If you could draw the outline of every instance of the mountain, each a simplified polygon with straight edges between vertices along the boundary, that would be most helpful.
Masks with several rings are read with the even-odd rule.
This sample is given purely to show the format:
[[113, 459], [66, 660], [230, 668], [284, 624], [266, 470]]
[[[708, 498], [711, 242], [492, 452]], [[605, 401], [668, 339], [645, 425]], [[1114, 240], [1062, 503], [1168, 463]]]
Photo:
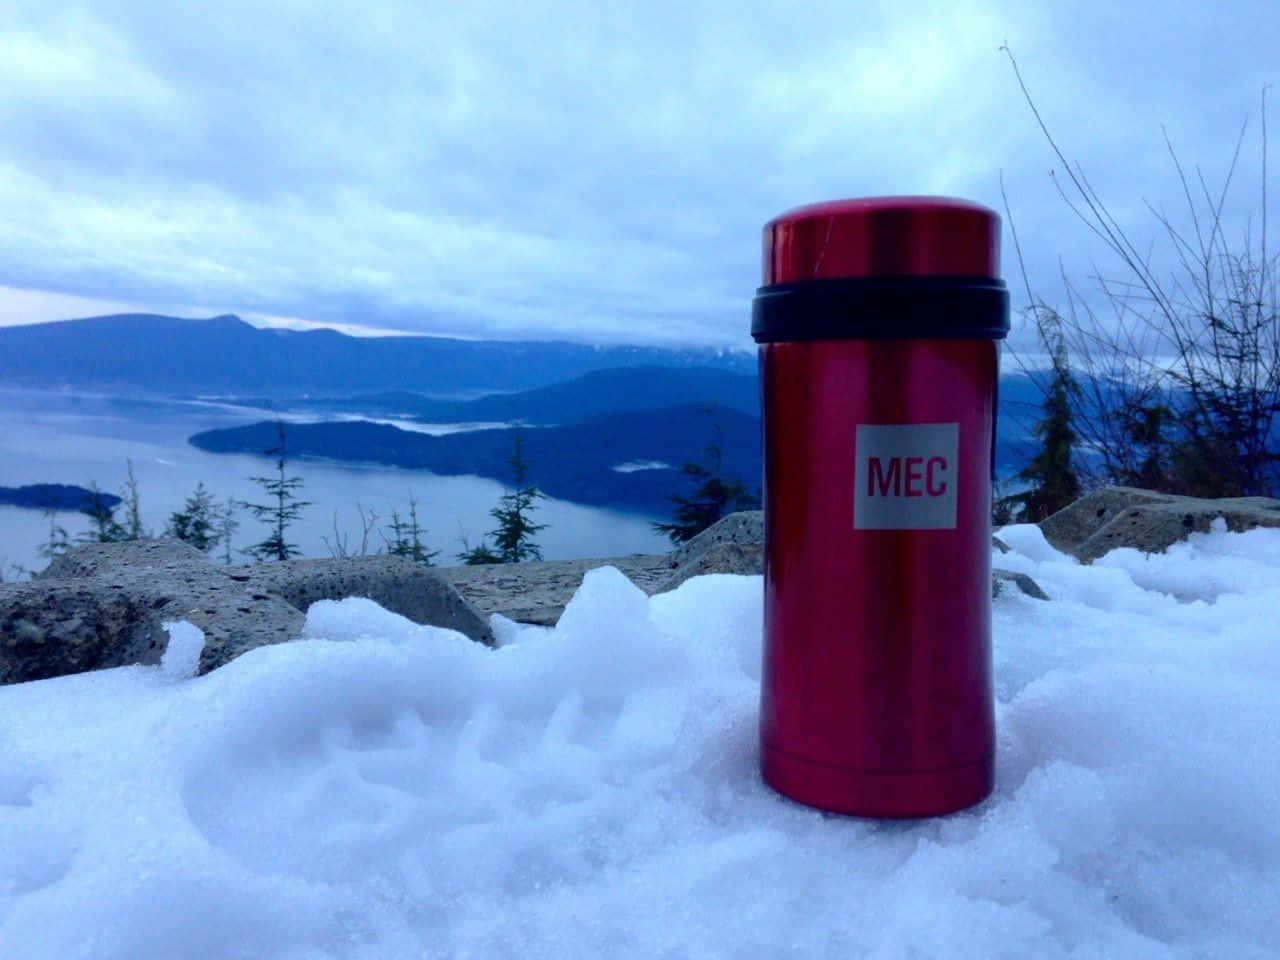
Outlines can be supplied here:
[[494, 394], [467, 401], [443, 401], [407, 391], [395, 391], [332, 399], [312, 399], [301, 404], [312, 408], [413, 417], [424, 422], [449, 423], [505, 422], [519, 420], [529, 424], [564, 424], [590, 417], [633, 410], [657, 410], [677, 404], [733, 409], [752, 416], [759, 415], [758, 378], [722, 369], [703, 367], [636, 366], [593, 371], [566, 382], [508, 394]]
[[0, 328], [0, 383], [37, 388], [90, 388], [158, 393], [283, 396], [289, 393], [342, 393], [386, 390], [389, 386], [439, 397], [533, 389], [577, 377], [594, 370], [634, 366], [709, 367], [750, 375], [755, 372], [755, 354], [701, 349], [679, 350], [632, 346], [600, 347], [562, 342], [473, 341], [416, 336], [359, 338], [324, 329], [304, 332], [256, 328], [231, 315], [195, 320], [145, 314], [125, 314]]
[[[758, 489], [761, 473], [759, 419], [727, 408], [710, 415], [700, 406], [682, 405], [654, 411], [634, 411], [604, 414], [572, 425], [524, 429], [524, 457], [529, 463], [529, 479], [550, 496], [578, 503], [661, 514], [670, 513], [669, 494], [687, 492], [688, 482], [678, 471], [684, 461], [701, 458], [708, 444], [718, 441], [722, 449], [722, 473], [740, 477], [750, 489]], [[503, 428], [433, 436], [363, 421], [287, 425], [287, 447], [290, 456], [323, 458], [428, 470], [441, 475], [477, 475], [508, 482], [514, 432]], [[264, 453], [277, 443], [276, 423], [266, 421], [235, 428], [205, 431], [192, 436], [188, 442], [203, 450], [219, 453]]]

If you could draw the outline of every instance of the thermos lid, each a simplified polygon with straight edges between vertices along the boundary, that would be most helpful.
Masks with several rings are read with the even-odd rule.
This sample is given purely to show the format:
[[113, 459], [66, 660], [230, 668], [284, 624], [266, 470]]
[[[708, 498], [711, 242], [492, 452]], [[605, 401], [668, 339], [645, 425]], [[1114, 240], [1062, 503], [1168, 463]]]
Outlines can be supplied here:
[[898, 196], [831, 201], [797, 208], [770, 221], [764, 228], [763, 285], [786, 284], [821, 279], [885, 276], [934, 276], [999, 277], [999, 217], [993, 210], [967, 201], [947, 197]]
[[763, 284], [753, 303], [752, 335], [759, 342], [847, 339], [1004, 338], [1009, 330], [1007, 289], [999, 276], [999, 216], [987, 207], [954, 198], [901, 196], [832, 201], [798, 208], [771, 220], [764, 228]]

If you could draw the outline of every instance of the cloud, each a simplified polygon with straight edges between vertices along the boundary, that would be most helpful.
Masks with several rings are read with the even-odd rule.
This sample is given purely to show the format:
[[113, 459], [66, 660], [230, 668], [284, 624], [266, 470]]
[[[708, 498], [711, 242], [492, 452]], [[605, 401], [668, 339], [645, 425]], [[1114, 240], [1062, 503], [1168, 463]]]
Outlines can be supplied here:
[[760, 226], [785, 208], [822, 198], [900, 192], [954, 193], [999, 207], [1002, 170], [1033, 273], [1051, 283], [1059, 257], [1087, 264], [1087, 238], [1051, 191], [1049, 156], [998, 46], [1010, 42], [1053, 128], [1106, 192], [1125, 222], [1143, 222], [1142, 191], [1170, 186], [1158, 130], [1161, 120], [1197, 160], [1216, 161], [1271, 70], [1278, 29], [1270, 2], [1239, 8], [1249, 26], [1234, 32], [1210, 9], [1136, 3], [1131, 19], [1107, 5], [921, 4], [864, 3], [790, 8], [779, 4], [367, 3], [231, 1], [183, 6], [102, 0], [84, 9], [24, 8], [0, 40], [0, 284], [141, 304], [184, 304], [306, 320], [470, 335], [735, 344], [746, 343], [748, 301], [758, 280]]

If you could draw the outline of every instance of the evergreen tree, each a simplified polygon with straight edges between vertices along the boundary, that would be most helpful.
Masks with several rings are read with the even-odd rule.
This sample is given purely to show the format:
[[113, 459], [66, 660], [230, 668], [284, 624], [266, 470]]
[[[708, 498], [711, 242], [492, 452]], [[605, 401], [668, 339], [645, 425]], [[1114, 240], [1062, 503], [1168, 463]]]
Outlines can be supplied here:
[[483, 565], [500, 564], [504, 562], [501, 556], [495, 552], [484, 538], [477, 546], [471, 547], [464, 537], [463, 542], [463, 551], [456, 556], [464, 565]]
[[232, 565], [232, 536], [239, 526], [239, 522], [235, 516], [237, 502], [230, 496], [216, 518], [216, 535], [217, 541], [223, 543], [223, 564]]
[[759, 509], [760, 499], [749, 491], [738, 477], [722, 477], [723, 443], [721, 425], [717, 422], [715, 426], [715, 438], [705, 449], [701, 461], [686, 461], [681, 468], [681, 473], [696, 485], [689, 496], [674, 494], [667, 497], [676, 504], [672, 523], [653, 522], [654, 529], [667, 535], [674, 544], [684, 543], [728, 514], [736, 511]]
[[406, 557], [424, 566], [431, 566], [439, 551], [428, 550], [422, 540], [423, 530], [416, 515], [416, 499], [410, 498], [407, 518], [402, 518], [394, 508], [391, 514], [391, 522], [387, 529], [391, 536], [383, 535], [389, 554]]
[[1119, 431], [1126, 443], [1126, 457], [1113, 471], [1118, 484], [1152, 490], [1176, 491], [1185, 495], [1204, 496], [1219, 496], [1223, 494], [1196, 492], [1183, 488], [1175, 478], [1173, 447], [1181, 446], [1185, 451], [1189, 445], [1185, 440], [1180, 444], [1175, 442], [1171, 435], [1176, 433], [1176, 419], [1173, 411], [1164, 403], [1139, 401], [1122, 405], [1115, 418], [1120, 424]]
[[120, 542], [131, 539], [127, 534], [125, 529], [114, 517], [115, 506], [110, 505], [105, 494], [91, 481], [89, 485], [89, 493], [81, 509], [90, 519], [92, 526], [90, 530], [76, 538], [83, 543], [103, 543]]
[[[512, 456], [506, 461], [512, 470], [513, 490], [501, 497], [498, 505], [489, 512], [498, 524], [476, 547], [468, 547], [464, 539], [464, 552], [458, 555], [463, 564], [518, 563], [542, 558], [540, 548], [532, 538], [548, 525], [533, 522], [529, 515], [537, 508], [537, 501], [546, 497], [534, 485], [526, 484], [529, 464], [523, 457], [523, 436], [518, 429], [514, 435]], [[493, 542], [491, 547], [488, 541], [490, 537]]]
[[127, 459], [127, 480], [125, 486], [121, 492], [126, 513], [122, 531], [124, 540], [138, 540], [149, 536], [143, 526], [140, 515], [138, 489], [131, 459]]
[[219, 541], [220, 537], [216, 528], [219, 520], [219, 511], [212, 496], [200, 481], [191, 496], [186, 499], [183, 510], [172, 513], [166, 531], [167, 535], [183, 540], [202, 552], [209, 552]]
[[514, 490], [500, 498], [500, 504], [489, 512], [499, 524], [491, 534], [497, 552], [505, 563], [515, 563], [541, 559], [541, 550], [532, 537], [547, 526], [531, 521], [530, 515], [537, 505], [537, 501], [546, 497], [533, 485], [526, 485], [528, 464], [523, 455], [523, 435], [517, 430], [514, 437], [512, 457], [506, 461], [512, 470]]
[[72, 545], [68, 535], [68, 531], [57, 522], [56, 512], [51, 509], [44, 512], [50, 524], [50, 532], [47, 541], [38, 548], [39, 555], [46, 560], [51, 560], [67, 552]]
[[1031, 485], [1029, 489], [997, 501], [995, 510], [996, 520], [1037, 523], [1078, 499], [1083, 491], [1075, 463], [1076, 435], [1072, 427], [1072, 403], [1079, 390], [1070, 372], [1064, 346], [1060, 340], [1054, 345], [1052, 378], [1046, 389], [1042, 403], [1042, 416], [1032, 428], [1040, 443], [1040, 450], [1016, 476]]
[[1019, 478], [1032, 483], [1025, 500], [1027, 522], [1038, 522], [1075, 501], [1081, 495], [1081, 484], [1074, 465], [1074, 450], [1077, 440], [1071, 425], [1070, 395], [1076, 388], [1065, 365], [1055, 364], [1054, 377], [1043, 403], [1043, 417], [1035, 426], [1034, 431], [1042, 445], [1040, 452], [1018, 474]]
[[267, 455], [276, 457], [276, 475], [249, 478], [262, 487], [268, 499], [267, 503], [241, 503], [243, 507], [251, 512], [256, 519], [267, 524], [270, 532], [266, 538], [243, 551], [258, 561], [288, 560], [300, 554], [300, 550], [286, 539], [286, 530], [300, 515], [303, 508], [312, 504], [298, 498], [297, 492], [304, 484], [300, 477], [286, 475], [287, 455], [286, 435], [283, 421], [276, 419], [278, 444], [266, 451]]
[[[92, 528], [78, 538], [79, 542], [120, 542], [142, 539], [148, 536], [140, 517], [138, 488], [131, 460], [127, 460], [127, 481], [121, 492], [120, 503], [113, 505], [108, 502], [108, 497], [91, 481], [89, 485], [89, 495], [80, 510], [91, 518]], [[124, 505], [126, 513], [124, 524], [120, 523], [115, 516], [116, 506]]]

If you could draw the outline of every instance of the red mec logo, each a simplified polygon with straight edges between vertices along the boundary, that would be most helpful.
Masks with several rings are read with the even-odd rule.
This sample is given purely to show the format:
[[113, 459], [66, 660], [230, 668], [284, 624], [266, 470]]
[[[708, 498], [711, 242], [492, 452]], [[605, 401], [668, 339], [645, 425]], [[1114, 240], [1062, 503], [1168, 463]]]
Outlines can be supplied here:
[[945, 457], [935, 456], [930, 458], [916, 457], [891, 457], [886, 460], [879, 457], [869, 457], [867, 496], [940, 497], [946, 493], [948, 482], [945, 478], [949, 472], [949, 464]]
[[853, 525], [855, 529], [951, 529], [955, 527], [956, 505], [956, 463], [958, 452], [958, 423], [928, 423], [924, 424], [860, 424], [856, 426], [855, 443]]

